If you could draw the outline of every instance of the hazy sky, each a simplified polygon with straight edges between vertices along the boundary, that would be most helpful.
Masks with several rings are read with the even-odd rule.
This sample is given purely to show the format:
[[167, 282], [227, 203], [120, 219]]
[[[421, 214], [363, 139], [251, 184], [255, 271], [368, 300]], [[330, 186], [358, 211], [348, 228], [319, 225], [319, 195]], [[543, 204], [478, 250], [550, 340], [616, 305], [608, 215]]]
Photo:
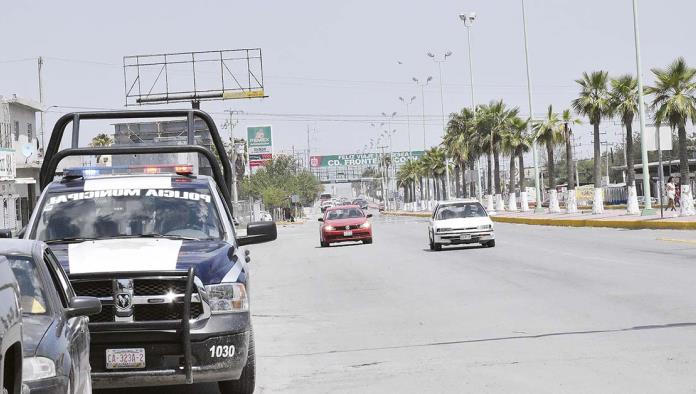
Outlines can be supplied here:
[[[478, 16], [472, 31], [476, 96], [478, 103], [500, 98], [528, 113], [520, 0], [422, 1], [373, 0], [333, 1], [140, 1], [96, 2], [16, 1], [0, 0], [0, 28], [3, 34], [0, 56], [0, 94], [38, 98], [35, 57], [45, 57], [46, 105], [98, 108], [120, 108], [125, 103], [122, 64], [123, 55], [260, 47], [263, 51], [267, 99], [205, 102], [201, 108], [212, 113], [221, 126], [225, 118], [224, 109], [245, 110], [235, 133], [242, 133], [246, 125], [273, 124], [276, 149], [306, 149], [308, 125], [318, 130], [311, 137], [313, 154], [349, 153], [360, 150], [377, 132], [369, 123], [380, 122], [381, 113], [398, 111], [394, 149], [407, 148], [406, 110], [397, 97], [418, 96], [411, 110], [412, 148], [422, 149], [421, 96], [411, 77], [435, 77], [425, 94], [428, 145], [437, 143], [441, 134], [439, 80], [436, 66], [425, 53], [452, 51], [453, 55], [444, 66], [445, 112], [450, 113], [470, 104], [466, 31], [457, 14], [463, 11], [476, 11]], [[527, 0], [535, 114], [542, 114], [550, 103], [559, 110], [567, 107], [577, 91], [574, 81], [585, 70], [605, 69], [614, 75], [635, 71], [631, 0]], [[693, 27], [696, 5], [693, 0], [640, 1], [644, 81], [651, 83], [650, 67], [666, 65], [680, 55], [696, 66]], [[586, 145], [590, 144], [589, 126], [581, 126], [575, 131]], [[46, 120], [49, 127], [68, 108], [54, 108]], [[607, 130], [610, 141], [618, 140], [618, 127], [612, 124]], [[583, 156], [591, 151], [585, 145]]]

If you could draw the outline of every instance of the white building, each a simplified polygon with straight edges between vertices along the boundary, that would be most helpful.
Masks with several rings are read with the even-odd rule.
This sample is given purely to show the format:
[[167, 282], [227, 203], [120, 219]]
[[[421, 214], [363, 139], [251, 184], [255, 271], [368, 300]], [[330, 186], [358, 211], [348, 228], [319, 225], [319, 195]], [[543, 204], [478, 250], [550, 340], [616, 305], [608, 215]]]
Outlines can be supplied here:
[[39, 149], [37, 137], [36, 114], [42, 110], [41, 105], [37, 102], [15, 96], [8, 98], [0, 97], [0, 229], [10, 229], [16, 231], [22, 228], [29, 219], [39, 193], [38, 186], [39, 170], [41, 165], [42, 153]]

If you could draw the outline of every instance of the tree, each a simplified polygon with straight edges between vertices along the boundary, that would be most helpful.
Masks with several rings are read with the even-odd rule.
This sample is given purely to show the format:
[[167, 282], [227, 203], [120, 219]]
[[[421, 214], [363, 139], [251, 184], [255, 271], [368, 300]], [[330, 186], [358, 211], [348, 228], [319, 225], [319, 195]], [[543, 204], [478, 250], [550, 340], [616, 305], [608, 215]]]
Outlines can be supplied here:
[[575, 80], [581, 89], [577, 99], [573, 100], [572, 105], [573, 109], [579, 114], [587, 117], [593, 127], [594, 145], [594, 180], [595, 192], [593, 206], [593, 213], [603, 213], [603, 200], [601, 190], [602, 185], [601, 178], [601, 159], [600, 136], [600, 126], [602, 118], [609, 116], [611, 113], [610, 99], [608, 89], [608, 81], [609, 79], [607, 71], [596, 71], [589, 74], [584, 72], [581, 79]]
[[647, 87], [646, 91], [654, 96], [651, 107], [655, 112], [655, 119], [658, 124], [665, 122], [678, 131], [680, 171], [680, 181], [682, 185], [681, 202], [681, 209], [680, 214], [686, 216], [696, 215], [693, 204], [693, 195], [690, 189], [690, 182], [687, 146], [686, 124], [689, 119], [696, 123], [696, 69], [689, 67], [684, 59], [680, 57], [665, 69], [654, 68], [652, 71], [656, 78], [654, 86]]
[[543, 121], [539, 122], [534, 125], [535, 134], [534, 135], [535, 140], [545, 145], [547, 152], [547, 167], [549, 187], [551, 189], [555, 189], [557, 185], [556, 180], [554, 150], [557, 145], [565, 140], [562, 131], [562, 122], [557, 113], [553, 112], [553, 108], [550, 104], [547, 111], [547, 114]]
[[[520, 158], [519, 179], [519, 183], [520, 193], [524, 192], [524, 180], [523, 153], [529, 150], [529, 145], [528, 138], [526, 134], [527, 122], [517, 117], [510, 121], [508, 130], [501, 135], [501, 144], [503, 151], [510, 155], [509, 199], [509, 206], [510, 210], [516, 210], [516, 197], [515, 193], [516, 185], [515, 179], [516, 165], [516, 160]], [[522, 204], [523, 210], [527, 210], [524, 206], [526, 199], [523, 198]]]
[[477, 125], [478, 143], [482, 150], [489, 154], [489, 167], [488, 171], [489, 181], [489, 195], [496, 195], [496, 209], [503, 209], [500, 169], [499, 157], [500, 151], [500, 141], [502, 133], [509, 129], [512, 121], [518, 116], [519, 108], [509, 108], [501, 99], [480, 107], [480, 114], [477, 112]]
[[566, 174], [568, 194], [566, 200], [566, 209], [567, 213], [577, 213], [577, 205], [575, 189], [576, 185], [575, 174], [575, 165], [573, 155], [573, 141], [572, 126], [581, 124], [581, 121], [573, 116], [570, 108], [563, 111], [561, 116], [561, 120], [563, 128], [563, 137], [565, 141], [566, 159]]
[[[626, 138], [625, 146], [627, 152], [633, 152], [633, 133], [632, 126], [635, 115], [638, 111], [638, 80], [631, 75], [627, 74], [611, 80], [611, 88], [610, 95], [612, 112], [618, 116], [626, 130]], [[639, 209], [635, 184], [634, 159], [631, 154], [626, 154], [626, 161], [627, 168], [626, 173], [626, 181], [628, 192], [628, 205], [627, 209], [628, 213], [633, 214], [639, 213]]]
[[[113, 145], [114, 141], [112, 137], [104, 133], [100, 133], [93, 137], [89, 145], [91, 147], [107, 147]], [[102, 155], [96, 155], [96, 160], [99, 164]]]
[[241, 190], [243, 196], [262, 200], [267, 209], [282, 208], [290, 206], [290, 195], [298, 195], [302, 204], [307, 206], [312, 204], [323, 187], [318, 179], [310, 172], [303, 168], [300, 168], [293, 157], [285, 155], [279, 155], [268, 161], [249, 178], [243, 181]]
[[[476, 115], [474, 111], [469, 108], [464, 108], [460, 112], [451, 114], [443, 141], [443, 145], [449, 157], [453, 159], [459, 165], [456, 167], [464, 171], [469, 167], [473, 170], [473, 162], [472, 157], [478, 157], [481, 153], [480, 149], [476, 143]], [[460, 193], [460, 175], [459, 171], [455, 170], [456, 197], [467, 193]], [[463, 189], [466, 189], [466, 183], [462, 181]]]

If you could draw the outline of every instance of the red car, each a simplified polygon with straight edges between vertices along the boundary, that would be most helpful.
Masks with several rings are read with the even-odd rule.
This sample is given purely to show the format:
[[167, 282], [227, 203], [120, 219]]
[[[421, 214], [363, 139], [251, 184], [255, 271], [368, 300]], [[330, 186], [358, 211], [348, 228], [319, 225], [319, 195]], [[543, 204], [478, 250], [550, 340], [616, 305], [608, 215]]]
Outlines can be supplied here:
[[372, 217], [371, 213], [366, 215], [360, 207], [355, 205], [348, 205], [329, 208], [324, 212], [324, 217], [318, 220], [323, 223], [320, 228], [320, 243], [321, 247], [326, 247], [333, 243], [357, 241], [361, 241], [365, 244], [372, 244], [372, 228], [368, 218]]

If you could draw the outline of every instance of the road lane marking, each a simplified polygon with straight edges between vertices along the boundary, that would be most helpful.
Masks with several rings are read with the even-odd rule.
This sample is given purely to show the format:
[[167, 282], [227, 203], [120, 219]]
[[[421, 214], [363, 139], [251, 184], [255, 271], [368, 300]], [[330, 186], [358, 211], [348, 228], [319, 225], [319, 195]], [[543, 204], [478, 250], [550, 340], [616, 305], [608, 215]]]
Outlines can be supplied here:
[[658, 241], [669, 242], [677, 243], [696, 244], [696, 240], [677, 239], [669, 238], [657, 238]]

